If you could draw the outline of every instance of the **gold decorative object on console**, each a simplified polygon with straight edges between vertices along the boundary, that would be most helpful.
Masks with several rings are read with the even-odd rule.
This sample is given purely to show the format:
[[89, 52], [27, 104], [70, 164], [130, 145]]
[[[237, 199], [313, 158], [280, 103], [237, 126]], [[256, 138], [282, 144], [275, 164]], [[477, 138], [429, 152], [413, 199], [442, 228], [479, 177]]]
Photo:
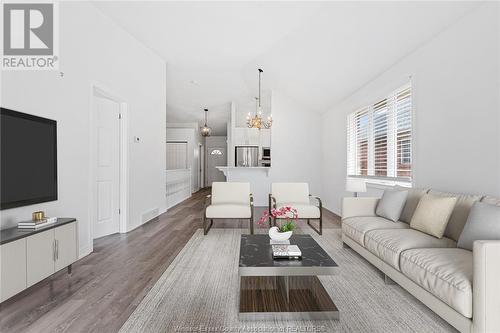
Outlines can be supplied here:
[[43, 211], [37, 211], [32, 213], [32, 220], [35, 221], [40, 221], [44, 219], [45, 219], [45, 215]]

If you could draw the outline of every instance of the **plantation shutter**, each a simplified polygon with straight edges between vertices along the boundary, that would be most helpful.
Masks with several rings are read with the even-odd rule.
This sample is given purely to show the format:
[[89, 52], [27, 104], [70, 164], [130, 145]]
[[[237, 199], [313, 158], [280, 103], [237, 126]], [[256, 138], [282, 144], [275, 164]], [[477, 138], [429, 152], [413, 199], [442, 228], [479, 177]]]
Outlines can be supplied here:
[[387, 97], [370, 106], [361, 109], [349, 115], [347, 119], [347, 176], [364, 176], [378, 178], [411, 180], [412, 128], [411, 86], [408, 84], [394, 92]]
[[412, 167], [412, 112], [411, 91], [411, 87], [406, 87], [398, 92], [396, 96], [396, 140], [397, 154], [396, 177], [407, 177], [411, 179], [412, 175], [411, 171]]
[[188, 160], [187, 157], [187, 142], [166, 142], [166, 169], [169, 170], [187, 169]]

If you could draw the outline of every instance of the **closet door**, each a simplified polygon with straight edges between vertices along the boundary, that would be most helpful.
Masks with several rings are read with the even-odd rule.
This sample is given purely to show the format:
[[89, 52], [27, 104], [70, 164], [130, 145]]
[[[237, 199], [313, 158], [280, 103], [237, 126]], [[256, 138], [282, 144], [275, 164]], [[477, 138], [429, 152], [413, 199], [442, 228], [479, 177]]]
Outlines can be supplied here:
[[49, 276], [55, 272], [55, 263], [54, 265], [55, 254], [54, 229], [52, 229], [27, 237], [27, 245], [26, 249], [27, 255], [27, 288], [34, 284]]

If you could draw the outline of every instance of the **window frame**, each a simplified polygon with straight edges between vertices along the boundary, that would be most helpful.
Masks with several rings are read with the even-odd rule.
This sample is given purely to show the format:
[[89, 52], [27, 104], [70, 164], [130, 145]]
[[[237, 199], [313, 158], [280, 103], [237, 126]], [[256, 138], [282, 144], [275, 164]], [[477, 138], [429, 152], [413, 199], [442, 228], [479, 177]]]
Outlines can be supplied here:
[[[347, 177], [361, 178], [366, 179], [368, 183], [374, 183], [382, 185], [396, 185], [411, 186], [414, 180], [414, 173], [415, 161], [414, 157], [415, 117], [414, 88], [411, 80], [383, 97], [347, 115], [347, 166], [346, 171]], [[377, 139], [376, 134], [374, 112], [382, 110], [380, 106], [388, 103], [387, 112], [384, 116], [387, 123], [385, 132]], [[385, 175], [375, 175], [381, 170], [376, 170], [376, 148], [377, 140], [385, 141], [385, 154], [379, 154], [378, 166], [383, 165], [384, 161], [380, 162], [380, 157], [385, 158]], [[360, 141], [357, 136], [361, 133], [367, 138], [364, 145], [366, 152], [359, 154]], [[403, 137], [405, 121], [409, 121], [409, 128], [410, 134], [408, 138]], [[357, 127], [362, 117], [367, 117], [366, 129]], [[404, 111], [405, 106], [400, 104], [400, 101], [405, 102], [406, 97], [409, 102], [409, 111]], [[400, 165], [410, 164], [408, 169], [399, 169]], [[400, 176], [404, 171], [409, 172], [409, 176]], [[360, 165], [366, 165], [366, 169], [360, 168]], [[409, 96], [405, 96], [405, 91], [409, 91]], [[399, 118], [404, 121], [398, 123]], [[376, 125], [381, 126], [381, 121]], [[397, 135], [402, 135], [402, 140]], [[405, 113], [409, 112], [409, 118]], [[402, 130], [398, 127], [403, 125]], [[405, 147], [408, 143], [409, 140], [409, 146]]]

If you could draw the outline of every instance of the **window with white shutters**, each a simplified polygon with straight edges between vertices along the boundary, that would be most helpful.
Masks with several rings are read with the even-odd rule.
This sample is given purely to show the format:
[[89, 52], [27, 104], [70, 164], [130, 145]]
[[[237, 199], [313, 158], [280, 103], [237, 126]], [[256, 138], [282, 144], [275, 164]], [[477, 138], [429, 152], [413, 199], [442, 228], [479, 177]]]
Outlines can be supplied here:
[[411, 85], [407, 84], [384, 98], [369, 106], [363, 108], [349, 115], [347, 121], [347, 175], [370, 178], [377, 178], [401, 181], [411, 181], [412, 177], [412, 114]]
[[187, 149], [188, 145], [187, 142], [166, 142], [166, 169], [169, 170], [187, 169], [188, 160], [187, 157]]

